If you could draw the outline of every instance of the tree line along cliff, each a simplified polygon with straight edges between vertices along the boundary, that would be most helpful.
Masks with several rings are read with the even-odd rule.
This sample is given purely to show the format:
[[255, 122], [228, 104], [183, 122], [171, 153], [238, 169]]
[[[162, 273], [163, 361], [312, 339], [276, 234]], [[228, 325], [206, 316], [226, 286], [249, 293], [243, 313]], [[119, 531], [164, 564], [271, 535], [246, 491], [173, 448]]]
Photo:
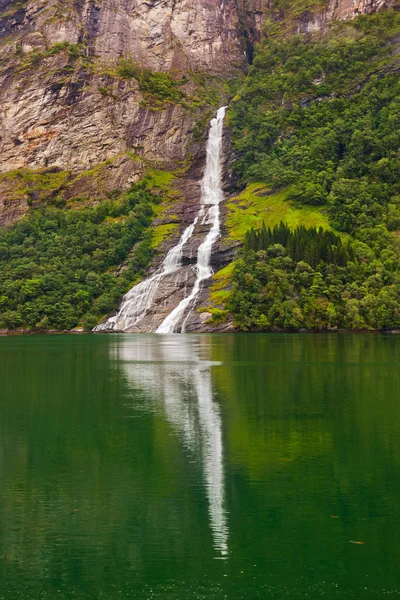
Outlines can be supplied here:
[[[315, 218], [353, 246], [346, 265], [312, 264], [300, 284], [291, 275], [298, 267], [285, 251], [244, 247], [218, 290], [218, 276], [204, 310], [211, 311], [211, 327], [231, 317], [240, 329], [394, 328], [400, 325], [397, 232], [399, 228], [397, 108], [399, 18], [395, 9], [384, 3], [360, 4], [276, 1], [269, 7], [258, 1], [193, 4], [188, 0], [181, 3], [111, 3], [3, 2], [0, 8], [1, 107], [0, 112], [0, 262], [0, 326], [7, 329], [70, 329], [82, 325], [89, 329], [114, 307], [179, 227], [185, 195], [174, 182], [185, 179], [201, 153], [207, 121], [220, 102], [234, 98], [229, 106], [231, 197], [228, 204], [224, 237], [234, 244], [243, 242], [247, 229], [276, 224], [278, 217], [296, 215], [296, 225], [313, 226]], [[241, 210], [243, 227], [240, 232], [234, 221]], [[351, 20], [359, 13], [380, 12]]]

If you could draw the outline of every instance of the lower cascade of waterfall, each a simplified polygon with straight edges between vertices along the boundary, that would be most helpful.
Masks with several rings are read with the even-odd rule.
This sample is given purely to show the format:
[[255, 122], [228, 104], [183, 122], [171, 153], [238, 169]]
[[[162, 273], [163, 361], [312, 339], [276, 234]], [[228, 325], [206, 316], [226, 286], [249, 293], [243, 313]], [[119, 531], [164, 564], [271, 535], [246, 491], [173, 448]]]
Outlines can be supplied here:
[[182, 267], [182, 254], [185, 246], [192, 236], [197, 224], [210, 225], [209, 231], [198, 248], [195, 268], [196, 278], [191, 290], [167, 316], [157, 328], [155, 333], [167, 333], [184, 332], [188, 318], [196, 304], [203, 282], [212, 276], [211, 259], [212, 247], [220, 235], [220, 215], [219, 204], [223, 198], [222, 185], [222, 145], [223, 123], [225, 115], [226, 107], [221, 107], [217, 112], [216, 117], [211, 120], [206, 149], [206, 162], [204, 174], [201, 184], [201, 205], [198, 213], [191, 224], [184, 230], [177, 244], [169, 250], [161, 266], [155, 274], [136, 285], [124, 296], [120, 307], [116, 315], [95, 327], [93, 331], [127, 331], [139, 325], [149, 312], [153, 304], [158, 289], [161, 283], [166, 277], [179, 272]]

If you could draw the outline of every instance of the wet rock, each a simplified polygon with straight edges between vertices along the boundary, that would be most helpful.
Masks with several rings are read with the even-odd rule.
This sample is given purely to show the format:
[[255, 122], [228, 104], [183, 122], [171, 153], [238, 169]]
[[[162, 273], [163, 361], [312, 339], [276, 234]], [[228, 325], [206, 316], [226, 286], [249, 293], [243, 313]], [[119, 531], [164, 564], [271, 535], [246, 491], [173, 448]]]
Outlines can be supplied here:
[[23, 53], [29, 53], [35, 51], [40, 51], [45, 49], [46, 45], [46, 40], [40, 32], [34, 32], [29, 34], [22, 38], [21, 45], [21, 49]]
[[212, 313], [208, 312], [201, 312], [199, 316], [200, 319], [203, 323], [212, 318]]
[[312, 33], [325, 28], [328, 24], [338, 20], [347, 20], [352, 19], [362, 14], [371, 13], [376, 12], [384, 8], [388, 8], [394, 5], [394, 0], [329, 0], [326, 9], [322, 8], [318, 13], [314, 14], [306, 11], [298, 21], [297, 26], [297, 33]]

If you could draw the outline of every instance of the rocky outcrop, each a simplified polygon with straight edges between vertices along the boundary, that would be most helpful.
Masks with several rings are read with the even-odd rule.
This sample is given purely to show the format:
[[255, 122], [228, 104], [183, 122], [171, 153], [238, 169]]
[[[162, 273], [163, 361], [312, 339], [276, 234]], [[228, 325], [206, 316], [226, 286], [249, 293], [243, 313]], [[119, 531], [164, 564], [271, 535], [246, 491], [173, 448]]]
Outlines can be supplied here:
[[[176, 168], [187, 156], [195, 127], [208, 104], [203, 92], [201, 102], [193, 100], [196, 96], [196, 80], [190, 77], [182, 86], [186, 102], [164, 102], [154, 105], [154, 99], [145, 97], [136, 79], [118, 77], [114, 68], [121, 58], [130, 58], [139, 65], [157, 71], [169, 71], [177, 78], [192, 72], [223, 76], [243, 69], [251, 59], [253, 44], [258, 40], [266, 16], [271, 15], [276, 19], [285, 18], [285, 12], [278, 11], [265, 0], [136, 0], [29, 0], [25, 3], [14, 0], [0, 0], [0, 135], [0, 172], [26, 167], [36, 169], [50, 166], [77, 171], [89, 168], [129, 150], [162, 168]], [[362, 12], [371, 12], [386, 6], [390, 0], [330, 0], [327, 6], [303, 13], [297, 25], [299, 31], [315, 31], [333, 19], [348, 19]]]
[[0, 112], [1, 159], [0, 170], [5, 171], [22, 167], [37, 168], [51, 166], [79, 170], [93, 166], [128, 150], [136, 152], [145, 158], [168, 169], [185, 158], [196, 114], [179, 105], [167, 104], [156, 112], [149, 106], [141, 106], [143, 99], [135, 80], [108, 80], [107, 76], [92, 75], [85, 70], [77, 70], [70, 78], [65, 72], [65, 56], [60, 55], [54, 60], [52, 56], [34, 71], [11, 78], [3, 77]]
[[326, 12], [326, 18], [327, 22], [335, 20], [346, 20], [354, 18], [357, 16], [362, 14], [373, 13], [385, 8], [388, 8], [395, 3], [390, 0], [330, 0]]
[[[17, 2], [13, 0], [1, 0], [0, 11], [0, 173], [23, 169], [41, 170], [49, 167], [70, 171], [75, 175], [128, 152], [139, 156], [152, 166], [169, 170], [180, 167], [192, 151], [191, 142], [197, 125], [209, 108], [203, 89], [201, 102], [196, 96], [198, 84], [190, 76], [181, 86], [185, 101], [160, 101], [142, 91], [137, 79], [119, 77], [114, 68], [122, 57], [154, 71], [170, 71], [177, 80], [190, 71], [205, 72], [213, 75], [230, 73], [244, 67], [247, 62], [246, 51], [248, 41], [243, 36], [246, 18], [234, 0], [226, 0], [221, 3], [211, 0], [161, 1], [121, 0], [60, 2], [56, 0]], [[23, 215], [28, 207], [26, 194], [15, 194], [4, 179], [0, 188], [0, 224], [7, 224]], [[121, 171], [111, 170], [109, 187], [122, 188], [132, 180], [132, 172], [127, 173], [126, 182], [121, 182]]]
[[0, 181], [0, 227], [6, 226], [20, 219], [27, 211], [29, 207], [28, 202], [28, 196], [15, 196], [12, 190], [12, 183], [8, 182]]
[[373, 13], [385, 8], [391, 7], [394, 3], [392, 0], [329, 0], [326, 7], [318, 10], [312, 13], [306, 11], [297, 22], [297, 33], [311, 33], [323, 29], [332, 22], [338, 20], [349, 20], [363, 14]]

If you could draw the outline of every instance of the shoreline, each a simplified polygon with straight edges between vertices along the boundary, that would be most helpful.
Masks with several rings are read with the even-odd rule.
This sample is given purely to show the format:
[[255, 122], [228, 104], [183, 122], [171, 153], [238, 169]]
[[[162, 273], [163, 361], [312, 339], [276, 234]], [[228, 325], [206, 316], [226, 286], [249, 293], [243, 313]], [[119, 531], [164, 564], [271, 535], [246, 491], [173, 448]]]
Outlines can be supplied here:
[[[256, 330], [249, 331], [235, 330], [226, 331], [221, 330], [209, 331], [191, 331], [186, 333], [168, 334], [169, 335], [180, 335], [223, 334], [263, 334], [267, 335], [280, 334], [294, 335], [303, 334], [314, 334], [318, 335], [325, 334], [387, 334], [396, 335], [400, 334], [400, 329], [383, 330], [377, 329], [339, 329], [321, 330], [302, 329], [297, 331], [279, 330], [270, 331]], [[125, 333], [121, 331], [109, 332], [106, 331], [98, 332], [78, 330], [10, 330], [0, 329], [0, 337], [17, 336], [46, 335], [151, 335], [156, 332], [129, 332]]]

